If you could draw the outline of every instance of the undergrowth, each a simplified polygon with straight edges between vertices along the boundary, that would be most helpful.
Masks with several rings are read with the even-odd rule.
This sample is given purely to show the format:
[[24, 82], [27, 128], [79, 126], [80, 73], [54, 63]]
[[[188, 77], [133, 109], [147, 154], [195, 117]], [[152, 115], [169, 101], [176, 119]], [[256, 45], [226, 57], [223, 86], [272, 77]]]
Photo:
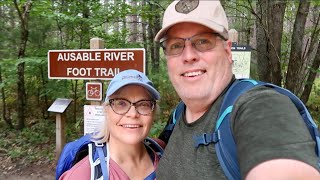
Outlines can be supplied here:
[[307, 104], [307, 106], [314, 120], [319, 126], [320, 124], [320, 78], [317, 78], [314, 83], [313, 88], [308, 101]]
[[55, 153], [55, 123], [50, 120], [43, 120], [29, 127], [22, 130], [10, 129], [5, 126], [1, 123], [0, 144], [0, 155], [10, 158], [12, 162], [24, 160], [22, 161], [26, 162], [30, 162], [28, 163], [39, 161], [50, 161], [54, 160], [55, 156], [54, 151]]

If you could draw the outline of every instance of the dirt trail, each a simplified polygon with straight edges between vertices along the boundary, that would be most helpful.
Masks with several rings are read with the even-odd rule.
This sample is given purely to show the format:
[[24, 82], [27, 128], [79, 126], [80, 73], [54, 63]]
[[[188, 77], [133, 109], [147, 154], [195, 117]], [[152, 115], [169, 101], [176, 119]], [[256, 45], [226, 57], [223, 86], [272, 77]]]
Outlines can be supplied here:
[[27, 175], [16, 175], [18, 174], [5, 175], [1, 174], [0, 176], [0, 180], [54, 180], [55, 177], [52, 175], [33, 175], [35, 174]]
[[0, 180], [54, 180], [55, 178], [55, 163], [53, 162], [40, 162], [29, 164], [28, 164], [21, 162], [16, 162], [14, 163], [9, 161], [5, 158], [0, 156]]

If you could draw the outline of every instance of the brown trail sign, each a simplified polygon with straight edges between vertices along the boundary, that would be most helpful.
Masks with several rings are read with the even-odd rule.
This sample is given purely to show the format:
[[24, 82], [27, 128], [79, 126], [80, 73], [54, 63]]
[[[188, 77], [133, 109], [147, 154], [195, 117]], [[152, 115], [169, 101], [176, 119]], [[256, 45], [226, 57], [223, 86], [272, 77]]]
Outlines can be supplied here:
[[50, 50], [48, 53], [48, 75], [49, 79], [96, 79], [111, 80], [115, 75], [121, 71], [128, 69], [135, 69], [144, 73], [145, 73], [145, 49], [141, 48], [133, 48], [131, 49], [95, 49], [73, 50]]

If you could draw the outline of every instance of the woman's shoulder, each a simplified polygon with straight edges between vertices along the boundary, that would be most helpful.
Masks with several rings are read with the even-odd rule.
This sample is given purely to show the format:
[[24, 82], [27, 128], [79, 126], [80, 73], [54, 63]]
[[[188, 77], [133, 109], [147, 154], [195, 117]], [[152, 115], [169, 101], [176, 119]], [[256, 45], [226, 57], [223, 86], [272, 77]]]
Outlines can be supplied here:
[[60, 176], [59, 180], [71, 180], [86, 179], [90, 179], [91, 172], [90, 171], [90, 166], [89, 157], [87, 156], [73, 166], [72, 168], [65, 172]]

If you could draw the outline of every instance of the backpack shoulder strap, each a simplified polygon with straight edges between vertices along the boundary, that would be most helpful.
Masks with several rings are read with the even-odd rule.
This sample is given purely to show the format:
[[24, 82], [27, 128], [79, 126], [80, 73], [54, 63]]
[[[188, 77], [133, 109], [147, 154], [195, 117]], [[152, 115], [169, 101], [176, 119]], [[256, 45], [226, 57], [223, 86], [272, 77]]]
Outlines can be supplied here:
[[165, 143], [167, 144], [171, 135], [172, 132], [175, 126], [175, 125], [179, 119], [182, 114], [182, 113], [185, 108], [185, 104], [181, 101], [180, 101], [169, 118], [166, 125], [163, 130], [159, 136], [159, 140], [160, 139]]
[[173, 130], [176, 123], [179, 119], [182, 114], [183, 111], [185, 107], [185, 105], [181, 100], [174, 110], [172, 116], [172, 118], [169, 123], [165, 128], [167, 130], [171, 131]]
[[272, 88], [278, 92], [285, 95], [289, 97], [294, 104], [298, 110], [307, 127], [308, 127], [309, 132], [316, 144], [315, 149], [315, 151], [318, 157], [318, 166], [320, 169], [320, 135], [319, 130], [317, 125], [311, 116], [308, 110], [302, 101], [294, 94], [288, 90], [284, 88], [274, 85], [275, 84], [261, 82], [262, 85]]
[[108, 152], [109, 148], [108, 149], [108, 144], [104, 143], [99, 143], [93, 142], [89, 144], [88, 143], [89, 154], [89, 158], [91, 175], [90, 180], [95, 180], [100, 178], [103, 177], [103, 179], [109, 179], [109, 164], [110, 156]]
[[233, 107], [233, 105], [240, 95], [244, 93], [254, 87], [258, 85], [257, 81], [247, 79], [245, 80], [236, 80], [231, 86], [226, 93], [223, 100], [219, 113], [214, 133], [214, 137], [218, 137], [216, 139], [215, 147], [218, 159], [223, 170], [226, 176], [230, 180], [234, 180], [241, 179], [240, 170], [238, 163], [237, 156], [236, 145], [232, 134], [231, 127], [230, 118]]
[[144, 144], [156, 152], [159, 157], [161, 158], [163, 154], [164, 150], [160, 144], [155, 140], [149, 137], [146, 137], [144, 141]]
[[215, 133], [218, 138], [217, 142], [215, 146], [218, 158], [221, 166], [226, 176], [230, 179], [241, 179], [239, 165], [237, 159], [236, 145], [232, 133], [230, 120], [231, 122], [230, 114], [232, 110], [234, 102], [237, 100], [240, 95], [254, 87], [261, 86], [265, 86], [271, 88], [280, 93], [284, 95], [288, 96], [295, 105], [308, 128], [310, 133], [312, 137], [316, 142], [315, 151], [318, 156], [318, 165], [320, 169], [320, 139], [318, 127], [312, 118], [309, 112], [301, 100], [291, 92], [288, 90], [270, 83], [261, 82], [248, 79], [240, 79], [240, 80], [233, 83], [233, 84], [229, 89], [224, 98], [219, 114], [219, 118], [216, 125]]
[[73, 165], [75, 164], [85, 156], [82, 154], [86, 154], [87, 148], [87, 143], [88, 145], [91, 141], [91, 137], [89, 134], [84, 136], [74, 141], [67, 143], [64, 147], [60, 155], [59, 159], [57, 163], [56, 170], [56, 180], [58, 180], [61, 175], [66, 171], [72, 168]]
[[[144, 145], [146, 146], [148, 153], [152, 153], [150, 154], [149, 154], [153, 160], [155, 158], [153, 152], [150, 152], [153, 150], [159, 157], [160, 158], [161, 158], [163, 154], [163, 150], [164, 151], [162, 147], [155, 139], [148, 137], [146, 137], [144, 141]], [[154, 171], [148, 175], [144, 180], [155, 180], [156, 178], [156, 171]]]

